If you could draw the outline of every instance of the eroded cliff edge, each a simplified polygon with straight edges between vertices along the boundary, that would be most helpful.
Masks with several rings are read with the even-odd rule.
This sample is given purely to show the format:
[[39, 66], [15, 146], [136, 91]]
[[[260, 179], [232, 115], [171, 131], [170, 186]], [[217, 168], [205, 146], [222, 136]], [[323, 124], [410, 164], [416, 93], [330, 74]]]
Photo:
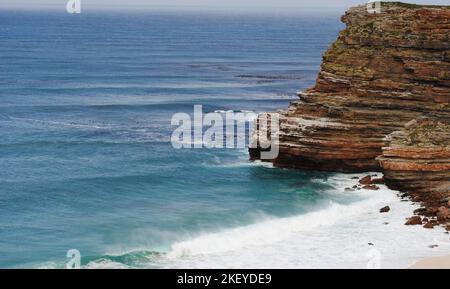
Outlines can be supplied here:
[[407, 192], [413, 201], [421, 203], [423, 207], [414, 212], [425, 217], [415, 216], [409, 220], [407, 224], [424, 224], [427, 229], [443, 223], [450, 232], [450, 123], [433, 119], [421, 118], [410, 122], [401, 130], [393, 133], [386, 137], [386, 145], [381, 156], [377, 158], [381, 165], [384, 173], [384, 179], [387, 185], [394, 189]]
[[[376, 158], [381, 155], [385, 137], [394, 131], [401, 130], [406, 123], [421, 116], [428, 116], [443, 120], [450, 118], [450, 7], [438, 7], [420, 6], [397, 3], [383, 3], [381, 13], [369, 13], [365, 5], [350, 9], [341, 19], [347, 26], [324, 55], [322, 65], [315, 86], [299, 94], [299, 101], [293, 102], [287, 110], [281, 111], [280, 126], [280, 155], [272, 162], [277, 166], [307, 169], [350, 172], [379, 171], [380, 165]], [[251, 149], [250, 154], [253, 159], [258, 159], [259, 149]]]

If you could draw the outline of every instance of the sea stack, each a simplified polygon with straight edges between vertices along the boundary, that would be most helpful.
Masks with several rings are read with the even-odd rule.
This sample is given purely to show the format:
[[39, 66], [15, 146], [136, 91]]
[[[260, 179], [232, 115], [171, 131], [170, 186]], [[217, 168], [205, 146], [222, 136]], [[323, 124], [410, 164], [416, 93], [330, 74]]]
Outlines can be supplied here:
[[[324, 55], [322, 65], [315, 86], [299, 94], [299, 100], [292, 103], [288, 109], [281, 111], [279, 140], [280, 154], [273, 162], [277, 167], [285, 167], [316, 170], [350, 172], [381, 171], [380, 161], [376, 159], [383, 154], [382, 148], [387, 146], [386, 137], [396, 131], [401, 131], [408, 122], [425, 117], [442, 124], [450, 123], [450, 6], [428, 6], [399, 3], [382, 3], [380, 13], [369, 11], [365, 5], [350, 9], [341, 19], [347, 26]], [[394, 151], [388, 147], [381, 162], [385, 168], [393, 161], [388, 160]], [[251, 159], [258, 159], [259, 153], [258, 149], [250, 149]], [[398, 171], [388, 172], [388, 179], [393, 183]], [[443, 176], [448, 181], [448, 166]], [[407, 173], [401, 173], [401, 178], [407, 178]], [[449, 182], [438, 182], [445, 185]], [[436, 152], [429, 152], [434, 156]]]

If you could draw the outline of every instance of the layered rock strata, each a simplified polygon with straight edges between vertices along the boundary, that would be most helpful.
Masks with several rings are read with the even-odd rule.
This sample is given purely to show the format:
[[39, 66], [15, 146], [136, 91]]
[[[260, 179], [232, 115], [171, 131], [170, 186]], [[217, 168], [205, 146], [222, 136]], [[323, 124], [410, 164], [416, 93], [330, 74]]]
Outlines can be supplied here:
[[438, 121], [425, 119], [411, 122], [402, 130], [393, 133], [387, 137], [388, 146], [384, 147], [382, 156], [378, 158], [384, 173], [384, 177], [386, 184], [395, 189], [402, 191], [411, 191], [420, 193], [437, 192], [441, 192], [450, 193], [450, 123], [445, 123]]
[[[450, 7], [434, 7], [410, 5], [399, 3], [383, 3], [380, 13], [369, 13], [364, 5], [350, 9], [342, 18], [347, 28], [341, 32], [338, 39], [324, 55], [320, 73], [315, 86], [299, 94], [299, 101], [293, 102], [287, 110], [281, 111], [279, 140], [280, 154], [273, 162], [276, 166], [320, 170], [352, 172], [371, 171], [380, 171], [380, 165], [376, 158], [381, 155], [385, 137], [394, 131], [401, 130], [406, 123], [421, 116], [431, 116], [444, 119], [450, 117]], [[250, 149], [251, 159], [257, 159], [260, 153], [258, 149]]]
[[[450, 224], [450, 122], [446, 122], [439, 120], [421, 119], [409, 122], [404, 129], [393, 133], [386, 138], [388, 145], [383, 148], [383, 154], [378, 158], [384, 173], [384, 179], [387, 185], [395, 189], [408, 192], [414, 201], [423, 203], [424, 207], [416, 212], [427, 217], [432, 217], [436, 216], [438, 223]], [[427, 225], [431, 227], [433, 223]]]

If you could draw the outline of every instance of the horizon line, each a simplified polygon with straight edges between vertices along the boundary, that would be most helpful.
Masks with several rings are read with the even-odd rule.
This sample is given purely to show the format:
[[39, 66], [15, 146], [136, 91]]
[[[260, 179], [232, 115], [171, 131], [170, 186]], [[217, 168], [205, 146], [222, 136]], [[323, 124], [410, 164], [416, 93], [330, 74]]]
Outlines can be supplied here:
[[[283, 6], [275, 7], [270, 5], [253, 7], [254, 6], [218, 6], [186, 5], [178, 5], [174, 6], [168, 5], [157, 5], [153, 6], [137, 5], [128, 5], [126, 8], [118, 5], [107, 5], [103, 6], [99, 5], [93, 5], [85, 4], [82, 8], [82, 12], [99, 12], [103, 11], [112, 12], [144, 12], [167, 11], [181, 12], [185, 11], [200, 12], [257, 12], [270, 12], [275, 13], [284, 12], [292, 14], [296, 14], [304, 12], [343, 12], [347, 10], [351, 7], [331, 6], [327, 5], [321, 6]], [[66, 5], [64, 4], [59, 6], [53, 5], [44, 5], [42, 7], [34, 6], [30, 7], [26, 7], [15, 5], [0, 6], [0, 11], [43, 11], [41, 12], [59, 11], [66, 12]]]

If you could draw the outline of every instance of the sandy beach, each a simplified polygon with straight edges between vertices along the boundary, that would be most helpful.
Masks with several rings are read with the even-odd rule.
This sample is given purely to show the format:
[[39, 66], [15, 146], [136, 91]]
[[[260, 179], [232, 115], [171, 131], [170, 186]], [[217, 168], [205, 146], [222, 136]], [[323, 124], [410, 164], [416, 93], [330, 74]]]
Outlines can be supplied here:
[[409, 269], [450, 269], [450, 256], [445, 256], [447, 257], [434, 257], [426, 258], [418, 262]]

